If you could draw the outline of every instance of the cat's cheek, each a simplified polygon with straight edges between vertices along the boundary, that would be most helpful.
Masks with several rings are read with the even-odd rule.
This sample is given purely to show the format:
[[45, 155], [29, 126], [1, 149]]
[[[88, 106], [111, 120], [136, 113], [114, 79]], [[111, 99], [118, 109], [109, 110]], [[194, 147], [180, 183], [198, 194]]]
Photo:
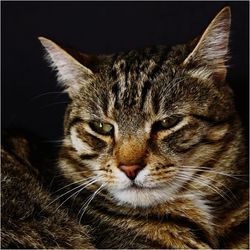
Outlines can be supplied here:
[[78, 153], [79, 154], [83, 153], [84, 152], [86, 154], [92, 154], [93, 152], [93, 151], [90, 146], [86, 143], [85, 143], [80, 139], [78, 134], [76, 130], [77, 129], [73, 127], [71, 130], [71, 134], [70, 137], [71, 143], [73, 147]]
[[150, 180], [151, 178], [149, 176], [151, 171], [149, 169], [147, 165], [145, 168], [138, 173], [138, 175], [135, 180], [135, 183], [141, 186], [146, 185], [148, 186], [146, 187], [150, 187], [151, 185], [153, 186], [152, 180], [151, 182]]

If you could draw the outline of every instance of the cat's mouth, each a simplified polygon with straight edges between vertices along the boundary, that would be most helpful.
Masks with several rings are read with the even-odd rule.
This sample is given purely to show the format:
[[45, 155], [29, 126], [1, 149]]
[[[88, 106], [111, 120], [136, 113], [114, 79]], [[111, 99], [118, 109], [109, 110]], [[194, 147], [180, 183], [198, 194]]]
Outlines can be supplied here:
[[128, 188], [139, 189], [144, 189], [146, 188], [142, 186], [134, 183]]
[[133, 182], [132, 181], [131, 185], [123, 189], [126, 190], [139, 190], [137, 191], [141, 190], [139, 191], [148, 190], [155, 190], [161, 188], [160, 186], [147, 186], [143, 185]]
[[117, 200], [118, 204], [125, 204], [134, 207], [147, 207], [154, 206], [160, 203], [163, 203], [173, 198], [173, 197], [182, 185], [182, 183], [177, 180], [177, 181], [169, 183], [160, 183], [145, 181], [145, 179], [141, 180], [136, 180], [137, 179], [124, 183], [124, 186], [120, 186], [108, 189], [113, 197]]
[[113, 197], [117, 200], [119, 204], [126, 204], [135, 207], [146, 207], [153, 206], [159, 203], [165, 202], [167, 200], [171, 197], [171, 192], [169, 192], [165, 189], [163, 187], [155, 186], [149, 186], [141, 185], [134, 183], [130, 183], [132, 184], [128, 186], [121, 189], [114, 189], [110, 190]]

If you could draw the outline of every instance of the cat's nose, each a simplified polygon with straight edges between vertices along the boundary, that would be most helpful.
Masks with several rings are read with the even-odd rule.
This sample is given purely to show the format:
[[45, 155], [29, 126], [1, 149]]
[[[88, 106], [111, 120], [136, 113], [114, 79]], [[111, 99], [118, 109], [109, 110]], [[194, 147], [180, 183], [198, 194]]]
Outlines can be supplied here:
[[129, 179], [134, 180], [141, 169], [145, 168], [144, 167], [143, 165], [120, 165], [119, 168], [127, 175]]

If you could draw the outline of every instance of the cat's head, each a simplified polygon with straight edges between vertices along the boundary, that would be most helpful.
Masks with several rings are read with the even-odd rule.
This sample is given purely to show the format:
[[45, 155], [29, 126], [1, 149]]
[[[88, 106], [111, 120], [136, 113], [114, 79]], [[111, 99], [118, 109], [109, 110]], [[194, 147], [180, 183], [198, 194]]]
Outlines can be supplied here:
[[110, 55], [92, 56], [65, 50], [49, 40], [40, 37], [40, 40], [47, 51], [47, 55], [52, 65], [57, 71], [58, 79], [68, 93], [72, 101], [67, 110], [65, 121], [65, 138], [61, 158], [61, 165], [73, 180], [79, 180], [86, 177], [95, 177], [118, 202], [132, 205], [145, 207], [166, 201], [174, 197], [181, 189], [185, 188], [185, 183], [194, 178], [197, 168], [208, 165], [216, 156], [221, 147], [221, 143], [228, 131], [228, 121], [234, 111], [231, 91], [225, 82], [227, 69], [226, 65], [227, 61], [230, 24], [230, 10], [227, 6], [218, 14], [199, 38], [188, 44], [170, 47], [158, 46], [141, 50], [136, 50]]

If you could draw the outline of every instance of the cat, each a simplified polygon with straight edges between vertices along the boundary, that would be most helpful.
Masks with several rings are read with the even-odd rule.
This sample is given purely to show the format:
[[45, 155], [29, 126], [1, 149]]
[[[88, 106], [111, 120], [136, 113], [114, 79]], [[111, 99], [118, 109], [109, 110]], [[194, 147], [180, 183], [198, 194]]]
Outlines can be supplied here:
[[[202, 35], [186, 44], [173, 46], [158, 46], [107, 55], [89, 55], [70, 49], [61, 47], [47, 38], [39, 38], [46, 52], [46, 57], [50, 64], [57, 72], [58, 81], [70, 97], [71, 101], [66, 110], [64, 124], [64, 139], [58, 154], [57, 166], [62, 178], [52, 194], [30, 173], [31, 185], [27, 185], [28, 199], [37, 203], [36, 194], [43, 193], [40, 201], [43, 211], [52, 211], [43, 217], [56, 223], [50, 234], [58, 235], [57, 247], [67, 248], [61, 237], [79, 238], [83, 242], [69, 243], [71, 248], [208, 248], [228, 248], [247, 249], [249, 240], [248, 227], [248, 177], [243, 134], [240, 121], [233, 102], [233, 93], [226, 80], [231, 13], [229, 7], [225, 7], [215, 17]], [[68, 221], [67, 227], [71, 233], [65, 233], [60, 222], [64, 219]], [[29, 163], [17, 163], [13, 160], [12, 166], [28, 168]], [[11, 238], [10, 233], [6, 228], [3, 240]], [[41, 225], [36, 224], [35, 233]], [[41, 226], [48, 227], [42, 220]], [[4, 164], [9, 172], [8, 162]], [[48, 248], [50, 244], [42, 243]], [[11, 184], [3, 183], [4, 187]], [[11, 157], [6, 152], [6, 158]], [[32, 240], [35, 246], [36, 238]]]

